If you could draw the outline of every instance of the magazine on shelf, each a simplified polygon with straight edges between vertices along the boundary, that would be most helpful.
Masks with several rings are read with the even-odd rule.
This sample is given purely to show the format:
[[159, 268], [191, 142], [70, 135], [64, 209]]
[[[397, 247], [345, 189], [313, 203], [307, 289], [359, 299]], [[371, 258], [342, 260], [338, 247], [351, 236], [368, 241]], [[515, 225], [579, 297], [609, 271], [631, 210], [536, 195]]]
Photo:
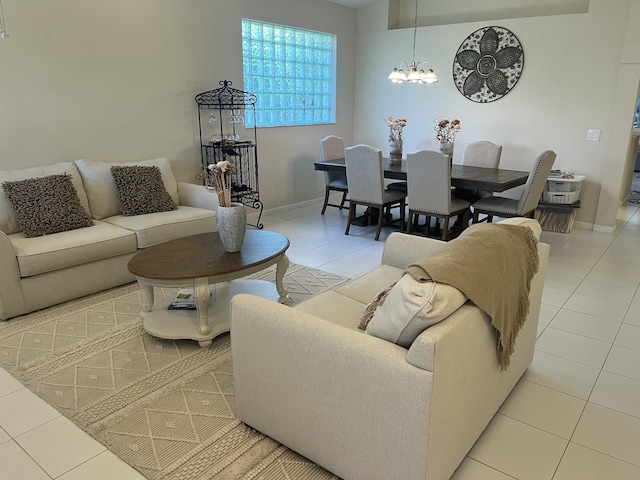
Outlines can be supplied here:
[[167, 308], [170, 310], [180, 309], [185, 310], [196, 310], [196, 297], [193, 289], [179, 289], [174, 299]]

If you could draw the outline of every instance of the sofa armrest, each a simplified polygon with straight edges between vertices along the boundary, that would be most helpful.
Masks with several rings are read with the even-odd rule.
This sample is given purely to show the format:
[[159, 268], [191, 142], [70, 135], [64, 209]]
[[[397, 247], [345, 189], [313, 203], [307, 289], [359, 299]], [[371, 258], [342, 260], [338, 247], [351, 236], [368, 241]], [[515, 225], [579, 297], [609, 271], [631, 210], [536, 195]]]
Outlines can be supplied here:
[[216, 210], [218, 205], [218, 198], [214, 193], [210, 192], [200, 185], [183, 182], [177, 182], [180, 205], [202, 208], [212, 210]]
[[21, 286], [19, 268], [14, 248], [9, 238], [5, 233], [0, 231], [0, 264], [2, 267], [0, 270], [0, 320], [5, 320], [14, 316], [22, 312], [26, 311], [26, 305]]
[[444, 241], [397, 232], [394, 232], [390, 234], [385, 243], [381, 262], [382, 264], [404, 269], [410, 264], [436, 252], [448, 244]]
[[407, 361], [423, 368], [432, 367], [434, 377], [429, 439], [428, 462], [429, 478], [449, 478], [457, 464], [454, 460], [449, 464], [431, 459], [452, 458], [462, 460], [522, 375], [533, 359], [542, 294], [547, 270], [550, 246], [539, 242], [538, 249], [540, 261], [538, 273], [533, 277], [530, 293], [530, 310], [527, 319], [519, 332], [509, 369], [501, 371], [496, 350], [497, 336], [488, 316], [469, 301], [448, 318], [424, 331], [411, 346], [407, 355]]
[[432, 373], [412, 366], [405, 361], [406, 349], [392, 343], [326, 321], [305, 312], [254, 296], [239, 294], [231, 302], [232, 319], [231, 336], [237, 412], [241, 420], [344, 478], [378, 479], [399, 478], [424, 478], [426, 442], [432, 379]]

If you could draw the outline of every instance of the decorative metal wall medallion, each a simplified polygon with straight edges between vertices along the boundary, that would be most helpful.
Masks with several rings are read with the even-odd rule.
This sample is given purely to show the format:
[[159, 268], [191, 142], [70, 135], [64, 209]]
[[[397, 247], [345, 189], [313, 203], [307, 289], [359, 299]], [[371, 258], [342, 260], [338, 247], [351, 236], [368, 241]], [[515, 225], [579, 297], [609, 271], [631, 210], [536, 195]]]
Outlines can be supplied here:
[[454, 82], [459, 91], [469, 100], [480, 103], [492, 102], [501, 98], [513, 88], [521, 76], [524, 64], [524, 54], [522, 46], [516, 36], [509, 30], [503, 27], [491, 26], [476, 30], [463, 41], [455, 56], [453, 64], [453, 76]]

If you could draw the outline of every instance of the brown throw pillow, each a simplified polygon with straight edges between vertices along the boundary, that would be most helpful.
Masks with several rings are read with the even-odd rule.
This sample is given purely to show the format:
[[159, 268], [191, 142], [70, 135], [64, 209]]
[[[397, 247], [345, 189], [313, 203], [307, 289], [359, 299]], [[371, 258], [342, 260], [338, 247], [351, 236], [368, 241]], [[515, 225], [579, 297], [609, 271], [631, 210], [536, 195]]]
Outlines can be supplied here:
[[130, 216], [175, 210], [177, 206], [167, 191], [162, 180], [160, 169], [156, 166], [112, 166], [110, 169], [118, 190], [121, 212], [124, 216]]
[[12, 205], [19, 223], [26, 237], [33, 237], [92, 226], [93, 222], [89, 214], [81, 205], [77, 191], [73, 185], [71, 174], [60, 174], [50, 176], [3, 182], [2, 187]]

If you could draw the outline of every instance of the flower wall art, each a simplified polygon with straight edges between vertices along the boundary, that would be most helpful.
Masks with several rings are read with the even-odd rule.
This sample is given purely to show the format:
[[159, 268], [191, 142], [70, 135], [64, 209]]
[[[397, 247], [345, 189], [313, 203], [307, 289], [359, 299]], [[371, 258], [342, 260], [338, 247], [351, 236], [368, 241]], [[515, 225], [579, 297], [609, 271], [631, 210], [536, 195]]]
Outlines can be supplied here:
[[477, 29], [463, 41], [456, 54], [453, 64], [453, 76], [454, 82], [459, 91], [469, 100], [480, 103], [492, 102], [501, 98], [509, 92], [516, 84], [521, 76], [524, 64], [524, 54], [522, 46], [516, 36], [506, 28], [494, 26]]

